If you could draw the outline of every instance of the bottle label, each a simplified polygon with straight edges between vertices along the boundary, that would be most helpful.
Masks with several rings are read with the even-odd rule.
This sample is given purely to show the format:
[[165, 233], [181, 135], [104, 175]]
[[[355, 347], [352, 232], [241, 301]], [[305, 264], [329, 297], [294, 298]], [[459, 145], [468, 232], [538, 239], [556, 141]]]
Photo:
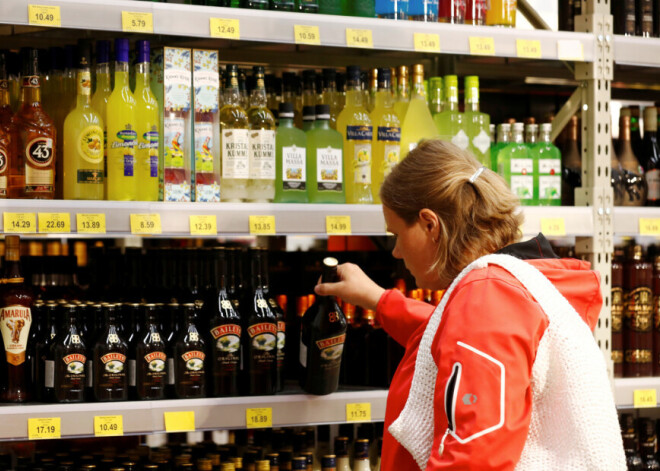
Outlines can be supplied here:
[[455, 135], [451, 138], [451, 142], [462, 150], [466, 150], [468, 146], [470, 141], [467, 135], [464, 131], [465, 130], [460, 129], [456, 135]]
[[653, 169], [646, 172], [645, 176], [648, 186], [647, 199], [651, 201], [656, 201], [660, 199], [660, 169]]
[[241, 326], [234, 324], [227, 324], [218, 326], [211, 329], [211, 333], [216, 342], [216, 348], [222, 352], [233, 353], [237, 352], [240, 348]]
[[202, 202], [220, 202], [220, 185], [215, 181], [210, 184], [205, 184], [198, 181], [196, 183], [196, 188], [195, 201]]
[[177, 202], [191, 202], [191, 184], [187, 181], [182, 182], [184, 183], [178, 184], [166, 182], [164, 185], [164, 201]]
[[511, 178], [511, 190], [519, 199], [524, 200], [528, 200], [533, 198], [533, 175], [526, 176], [512, 175]]
[[0, 176], [0, 198], [6, 198], [7, 196], [7, 177], [5, 176]]
[[164, 88], [164, 109], [186, 112], [190, 111], [191, 91], [191, 52], [189, 49], [171, 48], [165, 48], [163, 80]]
[[120, 149], [123, 154], [123, 175], [126, 177], [131, 177], [134, 175], [135, 147], [137, 143], [137, 133], [132, 128], [131, 124], [126, 124], [125, 129], [118, 132], [117, 131], [116, 138], [112, 143], [110, 149]]
[[[154, 351], [144, 356], [144, 360], [146, 364], [146, 376], [153, 380], [159, 381], [166, 376], [167, 357], [165, 353], [161, 351]], [[161, 341], [154, 338], [155, 334], [152, 334], [152, 341]]]
[[385, 177], [389, 175], [400, 160], [400, 145], [385, 145], [383, 149], [383, 153], [384, 153], [382, 162], [383, 168], [383, 174]]
[[195, 122], [194, 126], [195, 140], [195, 173], [214, 173], [213, 139], [213, 122]]
[[[624, 303], [623, 298], [623, 291], [621, 287], [613, 287], [611, 291], [611, 325], [612, 333], [622, 333]], [[656, 297], [656, 298], [660, 300], [660, 297]], [[657, 301], [656, 303], [656, 311], [657, 309]]]
[[342, 150], [329, 147], [321, 149], [317, 149], [317, 173], [318, 191], [342, 191], [343, 174], [342, 165]]
[[249, 132], [249, 178], [255, 179], [275, 180], [275, 131], [271, 130], [254, 130]]
[[54, 388], [55, 364], [55, 362], [51, 360], [46, 360], [45, 362], [44, 385], [44, 387], [49, 388]]
[[0, 328], [4, 344], [7, 362], [15, 366], [21, 365], [25, 362], [28, 337], [32, 321], [32, 317], [30, 308], [18, 305], [12, 305], [7, 307], [0, 309]]
[[533, 170], [533, 159], [510, 159], [510, 172], [513, 176], [515, 174], [526, 175], [531, 175]]
[[303, 147], [298, 147], [294, 145], [282, 148], [282, 182], [284, 190], [306, 190], [306, 149]]
[[361, 125], [355, 126], [351, 126], [347, 126], [346, 137], [347, 140], [371, 141], [373, 137], [373, 130], [372, 126]]
[[103, 160], [104, 156], [103, 143], [103, 129], [99, 126], [92, 125], [87, 127], [81, 132], [79, 140], [79, 148], [80, 154], [84, 161], [93, 164], [100, 164]]
[[561, 159], [539, 159], [539, 171], [540, 175], [561, 175]]
[[91, 75], [91, 71], [84, 71], [79, 74], [78, 81], [78, 85], [77, 90], [79, 95], [86, 96], [90, 96], [92, 87]]
[[138, 144], [138, 150], [148, 150], [147, 157], [148, 160], [143, 164], [149, 169], [148, 175], [153, 178], [158, 178], [158, 162], [159, 134], [156, 126], [154, 125], [151, 129], [151, 131], [144, 132]]
[[37, 137], [28, 143], [25, 149], [27, 161], [37, 167], [42, 168], [50, 166], [53, 160], [53, 138]]
[[338, 368], [340, 365], [346, 334], [341, 334], [341, 335], [325, 339], [317, 340], [316, 345], [320, 352], [321, 364], [321, 368], [325, 369], [332, 368]]
[[247, 129], [229, 129], [222, 131], [222, 177], [230, 179], [247, 179], [249, 175], [249, 133]]
[[0, 147], [0, 198], [6, 198], [7, 194], [7, 176], [4, 174], [6, 173], [8, 160], [6, 150]]
[[489, 149], [491, 145], [490, 135], [482, 128], [478, 135], [474, 137], [471, 144], [483, 154], [485, 154]]
[[278, 321], [277, 326], [278, 333], [277, 334], [277, 346], [278, 350], [282, 350], [285, 348], [286, 342], [286, 323], [282, 321]]
[[67, 355], [62, 358], [63, 362], [66, 364], [67, 378], [65, 379], [79, 379], [85, 375], [85, 367], [87, 360], [85, 355], [76, 353]]
[[377, 129], [377, 140], [380, 141], [400, 143], [401, 131], [400, 127], [385, 127], [379, 126]]
[[164, 120], [164, 167], [167, 169], [184, 169], [184, 150], [186, 143], [186, 137], [185, 120], [182, 118], [168, 118]]
[[181, 358], [184, 362], [186, 371], [198, 374], [202, 374], [204, 369], [205, 352], [194, 350], [196, 351], [189, 351], [182, 354]]
[[371, 184], [371, 143], [366, 144], [356, 144], [354, 147], [354, 156], [353, 160], [354, 174], [354, 183], [363, 184]]
[[99, 357], [104, 367], [103, 375], [105, 378], [112, 379], [121, 380], [125, 377], [126, 373], [125, 369], [126, 357], [125, 355], [117, 352], [112, 352]]
[[266, 352], [271, 351], [277, 347], [277, 325], [274, 323], [260, 323], [249, 326], [247, 330], [249, 337], [251, 338], [252, 348]]
[[626, 294], [624, 300], [624, 304], [625, 308], [624, 313], [626, 326], [630, 331], [639, 332], [651, 332], [653, 324], [652, 313], [653, 315], [653, 296], [650, 288], [644, 287], [639, 287]]
[[543, 176], [543, 175], [539, 177], [539, 198], [546, 200], [561, 200], [561, 178], [559, 175], [555, 176]]
[[24, 76], [22, 79], [21, 84], [22, 88], [39, 88], [40, 86], [40, 80], [39, 76]]

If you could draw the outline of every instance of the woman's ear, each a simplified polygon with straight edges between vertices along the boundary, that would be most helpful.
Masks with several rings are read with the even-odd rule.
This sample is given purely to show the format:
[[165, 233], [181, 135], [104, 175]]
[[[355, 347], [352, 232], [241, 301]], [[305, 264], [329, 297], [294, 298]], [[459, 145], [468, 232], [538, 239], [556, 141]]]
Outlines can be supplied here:
[[418, 217], [422, 228], [425, 232], [431, 239], [435, 243], [437, 243], [439, 239], [440, 224], [438, 215], [433, 211], [427, 208], [423, 208], [425, 209], [420, 210]]

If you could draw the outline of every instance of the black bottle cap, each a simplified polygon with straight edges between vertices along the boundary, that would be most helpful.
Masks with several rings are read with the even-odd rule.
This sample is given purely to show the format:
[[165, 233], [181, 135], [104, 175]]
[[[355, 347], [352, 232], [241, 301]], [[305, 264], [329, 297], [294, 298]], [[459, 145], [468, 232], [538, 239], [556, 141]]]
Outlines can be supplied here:
[[58, 70], [62, 70], [64, 51], [61, 47], [50, 47], [49, 50], [49, 69], [52, 71]]
[[329, 119], [330, 117], [330, 106], [326, 104], [321, 104], [323, 105], [316, 105], [315, 109], [316, 111], [316, 119]]
[[39, 53], [37, 49], [31, 48], [20, 48], [20, 61], [22, 65], [22, 76], [32, 76], [39, 75]]
[[280, 116], [284, 113], [289, 113], [293, 114], [294, 110], [294, 105], [290, 102], [279, 103], [279, 110]]
[[361, 73], [362, 72], [360, 66], [356, 66], [355, 65], [351, 66], [348, 66], [346, 70], [346, 75], [347, 81], [360, 81]]
[[315, 106], [304, 106], [302, 112], [304, 121], [311, 121], [315, 120]]
[[238, 70], [239, 72], [238, 66], [235, 64], [227, 64], [226, 67], [226, 73], [228, 76], [233, 75], [238, 75]]
[[378, 89], [386, 89], [390, 87], [391, 81], [391, 72], [389, 68], [378, 68]]
[[91, 66], [92, 46], [91, 41], [84, 39], [79, 39], [77, 47], [77, 64], [82, 68], [86, 68]]

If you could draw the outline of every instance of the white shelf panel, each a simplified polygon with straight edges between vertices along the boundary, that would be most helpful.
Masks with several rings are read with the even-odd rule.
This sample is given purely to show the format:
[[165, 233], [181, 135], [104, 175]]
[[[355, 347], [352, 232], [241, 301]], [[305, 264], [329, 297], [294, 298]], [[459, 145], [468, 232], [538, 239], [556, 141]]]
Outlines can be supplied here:
[[641, 377], [637, 378], [614, 378], [614, 388], [615, 402], [618, 408], [623, 409], [628, 409], [633, 408], [633, 395], [635, 390], [640, 390], [655, 389], [657, 395], [660, 390], [660, 377]]
[[660, 66], [660, 39], [656, 38], [649, 38], [615, 35], [613, 44], [614, 62], [621, 65], [644, 66], [655, 67]]
[[246, 427], [246, 409], [268, 407], [272, 408], [273, 427], [342, 423], [346, 422], [346, 403], [371, 403], [371, 419], [376, 422], [384, 420], [387, 390], [373, 390], [371, 391], [340, 392], [324, 396], [315, 396], [302, 394], [269, 396], [128, 402], [67, 404], [9, 405], [0, 405], [0, 440], [26, 440], [28, 418], [38, 418], [61, 417], [61, 438], [94, 436], [94, 416], [123, 415], [124, 434], [165, 433], [164, 412], [194, 411], [196, 430], [238, 429]]
[[567, 237], [574, 236], [593, 236], [593, 225], [592, 208], [588, 207], [572, 207], [550, 206], [544, 206], [542, 207], [522, 207], [525, 219], [522, 228], [523, 236], [534, 236], [542, 231], [543, 219], [552, 219], [563, 218]]
[[615, 236], [635, 236], [640, 233], [639, 218], [660, 218], [660, 207], [614, 207], [613, 212], [614, 232]]
[[[438, 33], [442, 53], [457, 54], [469, 54], [469, 36], [484, 36], [493, 38], [495, 46], [495, 55], [502, 57], [517, 57], [517, 39], [539, 40], [541, 47], [541, 59], [558, 60], [558, 40], [574, 40], [582, 45], [585, 63], [594, 61], [596, 45], [594, 35], [584, 33], [541, 31], [404, 21], [267, 11], [120, 0], [104, 3], [98, 0], [38, 0], [37, 5], [60, 5], [62, 28], [122, 32], [121, 11], [149, 12], [153, 14], [154, 34], [190, 37], [210, 38], [209, 18], [213, 17], [240, 20], [240, 40], [287, 44], [294, 44], [294, 25], [318, 26], [322, 46], [346, 47], [346, 28], [371, 29], [373, 34], [373, 47], [377, 50], [414, 51], [414, 33]], [[19, 25], [28, 25], [28, 3], [24, 1], [0, 1], [0, 24]]]

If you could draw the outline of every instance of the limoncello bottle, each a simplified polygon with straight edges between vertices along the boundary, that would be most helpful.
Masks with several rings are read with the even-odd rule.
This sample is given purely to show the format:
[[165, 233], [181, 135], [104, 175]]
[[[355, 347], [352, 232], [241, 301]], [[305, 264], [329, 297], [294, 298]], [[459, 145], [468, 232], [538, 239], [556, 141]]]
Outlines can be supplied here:
[[135, 201], [137, 197], [137, 180], [135, 176], [135, 157], [137, 145], [136, 118], [136, 101], [129, 87], [129, 67], [128, 63], [129, 51], [129, 40], [118, 37], [115, 41], [115, 53], [116, 59], [114, 77], [115, 77], [114, 88], [108, 100], [107, 107], [108, 149], [108, 163], [107, 196], [109, 200]]
[[399, 161], [400, 151], [401, 129], [399, 118], [396, 114], [393, 106], [394, 102], [390, 87], [390, 70], [386, 68], [378, 69], [378, 89], [375, 96], [375, 106], [371, 114], [372, 123], [376, 131], [373, 136], [372, 181], [372, 191], [374, 202], [380, 204], [379, 191], [384, 179]]
[[524, 128], [524, 123], [514, 123], [512, 141], [505, 147], [498, 152], [498, 171], [509, 185], [512, 191], [520, 200], [521, 205], [534, 205], [534, 193], [533, 160], [530, 154], [529, 148], [524, 142], [523, 136]]
[[106, 118], [107, 114], [107, 102], [112, 90], [111, 88], [110, 65], [110, 42], [106, 40], [99, 40], [96, 44], [96, 88], [91, 101], [92, 108], [103, 118], [104, 143], [104, 158], [103, 162], [104, 168], [104, 199], [107, 199], [107, 151], [108, 147], [107, 124]]
[[150, 87], [150, 45], [148, 41], [141, 40], [136, 42], [136, 86], [134, 94], [136, 101], [136, 121], [137, 143], [135, 173], [138, 181], [137, 192], [137, 201], [157, 201], [159, 197], [159, 141], [160, 137], [159, 126], [159, 105]]
[[467, 136], [469, 141], [468, 148], [481, 163], [486, 166], [490, 166], [490, 147], [491, 143], [490, 134], [490, 115], [479, 111], [479, 80], [477, 76], [466, 76], [464, 80], [464, 91], [465, 95], [464, 118]]
[[413, 84], [413, 90], [409, 105], [401, 127], [401, 159], [405, 158], [406, 155], [417, 146], [420, 140], [434, 138], [438, 136], [438, 132], [427, 104], [423, 84], [424, 70], [421, 64], [414, 65]]
[[307, 138], [305, 133], [294, 126], [294, 108], [292, 103], [280, 103], [279, 108], [279, 125], [276, 132], [276, 178], [274, 203], [308, 203], [307, 186], [307, 156], [306, 152], [307, 146]]
[[224, 105], [220, 111], [220, 123], [222, 156], [221, 201], [238, 202], [248, 199], [247, 188], [249, 173], [249, 142], [248, 119], [247, 114], [240, 104], [240, 94], [238, 84], [238, 67], [232, 64], [226, 66], [227, 82], [224, 95]]
[[104, 159], [103, 132], [103, 121], [99, 113], [95, 111], [91, 105], [91, 43], [86, 40], [81, 40], [78, 46], [77, 105], [67, 116], [64, 122], [63, 141], [63, 165], [64, 199], [102, 200], [104, 196], [104, 182], [103, 163]]
[[443, 111], [435, 115], [433, 118], [438, 130], [440, 138], [453, 143], [463, 150], [467, 149], [469, 144], [469, 139], [465, 131], [464, 119], [464, 115], [459, 112], [458, 89], [458, 78], [454, 75], [450, 75], [444, 77], [445, 97], [445, 103], [443, 107]]
[[371, 188], [371, 166], [373, 129], [371, 120], [363, 104], [363, 95], [360, 77], [361, 72], [359, 66], [348, 66], [347, 71], [346, 105], [338, 117], [337, 122], [337, 130], [344, 136], [344, 176], [346, 187], [346, 202], [354, 204], [368, 204], [373, 203]]
[[540, 124], [540, 133], [539, 142], [531, 148], [533, 158], [538, 165], [538, 204], [545, 206], [561, 206], [561, 177], [562, 173], [561, 162], [561, 153], [559, 149], [552, 144], [551, 137], [552, 125], [548, 123]]
[[330, 128], [330, 105], [316, 105], [316, 118], [313, 129], [307, 133], [307, 175], [309, 203], [346, 203], [344, 187], [343, 152], [344, 139], [340, 133]]
[[410, 94], [409, 71], [408, 66], [399, 66], [397, 70], [397, 91], [396, 100], [394, 106], [396, 114], [402, 119], [406, 116], [407, 109], [410, 101]]
[[249, 201], [256, 202], [272, 202], [275, 194], [275, 178], [276, 156], [275, 135], [276, 127], [275, 118], [267, 106], [265, 83], [265, 74], [263, 66], [254, 66], [254, 75], [256, 86], [251, 94], [248, 112], [249, 134], [249, 178], [247, 192]]

